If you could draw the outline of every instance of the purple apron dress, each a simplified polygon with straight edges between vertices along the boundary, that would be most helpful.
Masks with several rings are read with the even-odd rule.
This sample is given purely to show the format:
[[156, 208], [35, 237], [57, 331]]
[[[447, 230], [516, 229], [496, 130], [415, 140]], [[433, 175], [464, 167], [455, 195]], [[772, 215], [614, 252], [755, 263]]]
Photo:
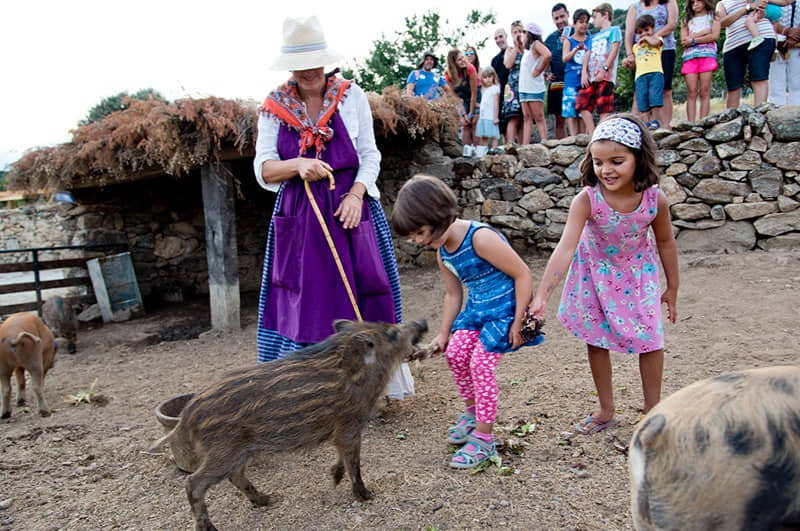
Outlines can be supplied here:
[[[259, 308], [258, 357], [260, 362], [280, 357], [284, 353], [324, 339], [333, 333], [332, 323], [336, 319], [357, 319], [350, 300], [322, 229], [307, 197], [302, 179], [296, 177], [284, 182], [279, 192], [269, 230]], [[333, 168], [336, 188], [330, 191], [328, 179], [308, 183], [328, 228], [365, 321], [399, 322], [400, 317], [399, 280], [387, 223], [378, 202], [365, 196], [360, 226], [346, 231], [333, 214], [352, 185], [359, 167], [358, 156], [338, 110], [329, 121], [334, 134], [323, 150], [321, 158]], [[282, 160], [294, 158], [299, 155], [299, 133], [282, 122], [276, 147]], [[315, 152], [311, 150], [303, 156], [314, 158]]]

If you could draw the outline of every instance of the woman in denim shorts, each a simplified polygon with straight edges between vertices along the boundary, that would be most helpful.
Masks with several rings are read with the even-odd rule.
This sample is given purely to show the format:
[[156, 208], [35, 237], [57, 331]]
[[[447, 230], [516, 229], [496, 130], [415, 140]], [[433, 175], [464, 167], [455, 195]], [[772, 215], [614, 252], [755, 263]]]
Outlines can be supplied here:
[[767, 0], [758, 0], [752, 4], [747, 0], [721, 0], [716, 7], [722, 28], [727, 28], [726, 37], [723, 48], [723, 66], [727, 89], [726, 108], [739, 108], [741, 89], [745, 81], [745, 70], [747, 69], [754, 96], [754, 106], [767, 101], [769, 87], [768, 82], [770, 62], [776, 45], [776, 36], [772, 23], [765, 17], [757, 22], [760, 34], [765, 40], [752, 50], [747, 50], [752, 37], [745, 24], [746, 17], [750, 15], [751, 10], [764, 10]]

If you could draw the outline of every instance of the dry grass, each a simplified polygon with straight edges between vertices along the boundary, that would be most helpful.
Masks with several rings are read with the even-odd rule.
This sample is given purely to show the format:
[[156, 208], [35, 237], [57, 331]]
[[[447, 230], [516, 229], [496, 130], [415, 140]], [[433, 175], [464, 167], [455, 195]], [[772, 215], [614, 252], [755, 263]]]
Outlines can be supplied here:
[[[719, 98], [712, 98], [710, 102], [710, 114], [716, 114], [725, 110], [725, 100], [724, 96]], [[673, 109], [673, 120], [686, 120], [686, 106], [685, 102], [676, 103], [675, 102]], [[743, 104], [753, 105], [753, 95], [751, 92], [750, 94], [741, 98], [740, 103]]]

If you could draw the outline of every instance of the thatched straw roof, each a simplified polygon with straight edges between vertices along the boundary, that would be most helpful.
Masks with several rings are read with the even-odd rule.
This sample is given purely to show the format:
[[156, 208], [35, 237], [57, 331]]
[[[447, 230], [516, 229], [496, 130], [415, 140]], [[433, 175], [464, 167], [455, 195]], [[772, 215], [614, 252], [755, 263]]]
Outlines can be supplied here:
[[[103, 186], [158, 175], [183, 175], [205, 164], [253, 156], [257, 119], [257, 103], [209, 97], [202, 99], [184, 99], [169, 103], [154, 99], [145, 101], [131, 100], [126, 109], [112, 113], [101, 121], [78, 127], [72, 131], [72, 142], [30, 151], [14, 164], [6, 180], [9, 190], [49, 189], [53, 190]], [[389, 89], [382, 95], [369, 94], [369, 98], [375, 120], [375, 132], [378, 139], [396, 136], [417, 138], [430, 134], [454, 133], [457, 126], [454, 102], [448, 101], [432, 104], [395, 89]]]

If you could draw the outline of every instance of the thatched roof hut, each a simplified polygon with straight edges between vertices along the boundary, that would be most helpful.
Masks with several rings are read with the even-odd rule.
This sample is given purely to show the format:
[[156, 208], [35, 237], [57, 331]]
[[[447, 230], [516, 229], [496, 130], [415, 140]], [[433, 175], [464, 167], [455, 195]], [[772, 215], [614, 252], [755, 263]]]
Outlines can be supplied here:
[[[77, 199], [102, 206], [118, 205], [116, 236], [140, 246], [139, 256], [156, 255], [142, 270], [149, 272], [157, 265], [175, 269], [171, 274], [181, 276], [184, 272], [176, 269], [181, 257], [164, 250], [167, 232], [142, 236], [141, 221], [155, 196], [160, 201], [173, 201], [186, 211], [188, 200], [201, 204], [205, 228], [206, 251], [212, 324], [216, 328], [239, 327], [239, 275], [243, 273], [238, 262], [237, 237], [250, 247], [259, 247], [260, 259], [248, 262], [247, 270], [257, 269], [263, 259], [263, 242], [253, 240], [253, 215], [261, 222], [268, 218], [273, 198], [255, 185], [250, 164], [254, 154], [258, 103], [209, 97], [201, 99], [184, 99], [169, 103], [158, 100], [130, 100], [126, 109], [112, 113], [101, 121], [78, 127], [72, 131], [72, 142], [29, 151], [13, 165], [6, 181], [10, 190], [70, 190]], [[455, 138], [457, 123], [454, 101], [432, 103], [391, 88], [382, 95], [368, 95], [375, 120], [376, 138], [386, 160], [387, 151], [412, 148], [427, 138]], [[127, 185], [149, 179], [160, 179], [159, 184], [133, 189]], [[251, 216], [237, 228], [237, 200], [240, 215]], [[136, 230], [125, 229], [129, 219], [137, 219]], [[197, 213], [183, 216], [183, 221], [198, 219]], [[188, 182], [201, 180], [201, 186], [186, 186]], [[160, 271], [149, 274], [153, 279], [165, 274]], [[173, 213], [173, 226], [181, 215]], [[134, 249], [134, 266], [138, 257]], [[184, 184], [175, 185], [176, 178]]]

